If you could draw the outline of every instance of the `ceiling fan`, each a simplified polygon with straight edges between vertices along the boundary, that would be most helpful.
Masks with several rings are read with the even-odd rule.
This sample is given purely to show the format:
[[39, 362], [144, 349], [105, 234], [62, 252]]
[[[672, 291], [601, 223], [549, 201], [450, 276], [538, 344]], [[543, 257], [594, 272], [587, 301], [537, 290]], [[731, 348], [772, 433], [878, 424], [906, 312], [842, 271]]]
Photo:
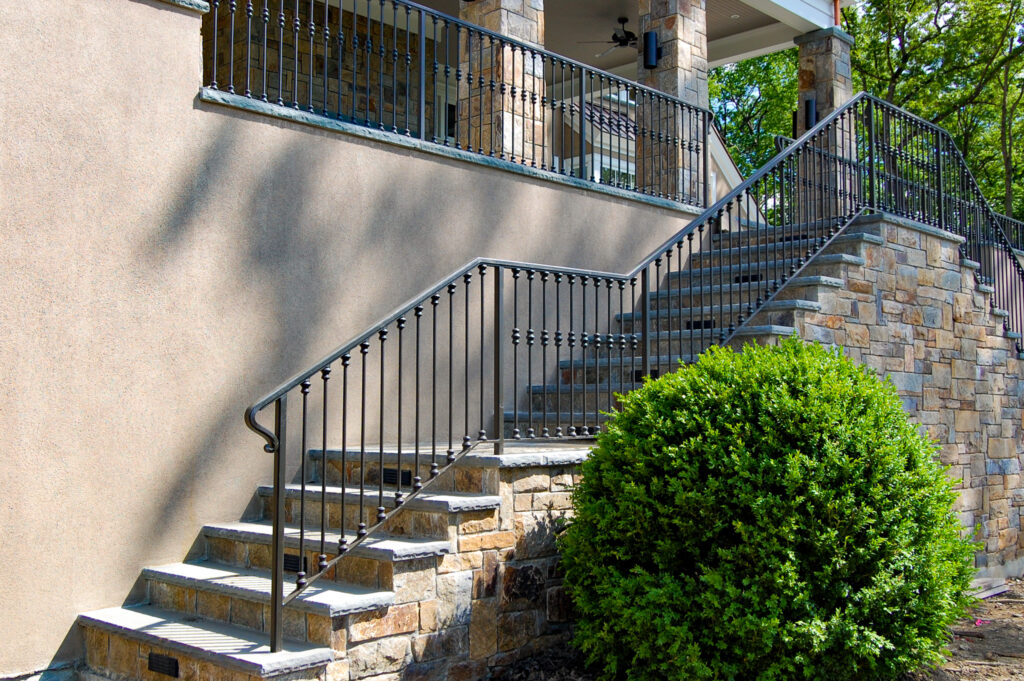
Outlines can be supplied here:
[[635, 49], [637, 46], [637, 35], [625, 27], [628, 22], [628, 17], [619, 17], [617, 20], [620, 26], [615, 28], [611, 36], [611, 39], [606, 41], [581, 41], [581, 44], [607, 44], [612, 45], [600, 53], [595, 55], [596, 58], [604, 57], [615, 49], [631, 47]]

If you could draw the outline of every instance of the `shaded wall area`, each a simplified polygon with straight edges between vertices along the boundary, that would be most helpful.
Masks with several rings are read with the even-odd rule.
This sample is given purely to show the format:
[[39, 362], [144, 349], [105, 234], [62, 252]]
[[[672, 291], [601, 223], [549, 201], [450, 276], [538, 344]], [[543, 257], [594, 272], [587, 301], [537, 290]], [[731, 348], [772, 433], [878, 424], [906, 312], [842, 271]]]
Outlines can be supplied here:
[[9, 56], [0, 84], [0, 206], [3, 240], [0, 268], [7, 294], [0, 310], [0, 371], [6, 389], [0, 404], [0, 429], [7, 446], [0, 473], [4, 494], [0, 509], [0, 640], [8, 642], [0, 656], [0, 678], [73, 660], [81, 650], [73, 624], [77, 612], [124, 603], [143, 565], [182, 560], [204, 522], [237, 519], [258, 483], [269, 481], [271, 461], [240, 418], [246, 404], [475, 255], [623, 271], [685, 223], [685, 214], [198, 102], [203, 57], [199, 15], [155, 0], [42, 0], [33, 9], [0, 5], [0, 49]]

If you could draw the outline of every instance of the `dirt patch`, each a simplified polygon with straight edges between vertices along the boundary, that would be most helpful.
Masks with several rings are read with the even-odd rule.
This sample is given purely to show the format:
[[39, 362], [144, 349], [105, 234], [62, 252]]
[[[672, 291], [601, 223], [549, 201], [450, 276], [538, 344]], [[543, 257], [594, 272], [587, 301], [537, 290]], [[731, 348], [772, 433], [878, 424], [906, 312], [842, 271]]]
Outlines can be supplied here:
[[[984, 600], [963, 620], [953, 627], [949, 661], [938, 669], [908, 674], [904, 681], [1024, 681], [1024, 580], [1010, 580], [1008, 591]], [[585, 669], [580, 655], [570, 648], [553, 650], [522, 660], [504, 669], [498, 677], [503, 681], [594, 681], [596, 676]]]
[[952, 656], [948, 662], [937, 669], [908, 675], [907, 681], [1024, 681], [1024, 580], [1010, 580], [1009, 591], [983, 600], [970, 617], [958, 622], [952, 631], [953, 637], [949, 647]]

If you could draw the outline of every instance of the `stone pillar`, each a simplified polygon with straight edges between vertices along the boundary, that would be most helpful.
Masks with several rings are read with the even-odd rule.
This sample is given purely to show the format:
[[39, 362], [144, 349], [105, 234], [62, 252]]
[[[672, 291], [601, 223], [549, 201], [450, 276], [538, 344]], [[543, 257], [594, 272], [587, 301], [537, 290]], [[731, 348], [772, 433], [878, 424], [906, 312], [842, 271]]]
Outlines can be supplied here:
[[812, 100], [816, 101], [817, 117], [820, 120], [847, 102], [853, 96], [850, 55], [854, 39], [836, 26], [811, 32], [798, 37], [793, 41], [799, 46], [799, 98], [797, 114], [797, 136], [808, 130], [805, 101]]
[[[857, 124], [852, 113], [812, 141], [808, 149], [797, 158], [797, 202], [792, 222], [817, 221], [838, 224], [851, 209], [852, 202], [857, 200], [861, 190], [860, 178], [848, 171], [857, 156], [856, 135]], [[809, 128], [807, 117], [809, 100], [815, 103], [817, 121], [821, 121], [848, 101], [853, 95], [850, 60], [853, 38], [836, 26], [799, 36], [794, 41], [799, 47], [799, 92], [796, 127], [797, 137], [803, 135]]]
[[704, 156], [701, 148], [705, 142], [703, 114], [694, 109], [676, 104], [675, 99], [705, 110], [708, 106], [706, 0], [639, 0], [639, 27], [642, 41], [644, 32], [656, 31], [662, 55], [656, 69], [644, 69], [642, 43], [638, 61], [638, 82], [669, 96], [665, 98], [652, 97], [640, 92], [637, 97], [637, 121], [640, 131], [637, 142], [637, 176], [639, 188], [646, 193], [688, 203], [699, 203], [703, 200]]
[[544, 60], [533, 48], [542, 48], [544, 40], [544, 0], [460, 0], [460, 19], [525, 44], [526, 48], [502, 43], [482, 34], [471, 31], [460, 36], [460, 70], [464, 78], [458, 87], [458, 144], [466, 149], [533, 166], [546, 166], [542, 104], [545, 93]]

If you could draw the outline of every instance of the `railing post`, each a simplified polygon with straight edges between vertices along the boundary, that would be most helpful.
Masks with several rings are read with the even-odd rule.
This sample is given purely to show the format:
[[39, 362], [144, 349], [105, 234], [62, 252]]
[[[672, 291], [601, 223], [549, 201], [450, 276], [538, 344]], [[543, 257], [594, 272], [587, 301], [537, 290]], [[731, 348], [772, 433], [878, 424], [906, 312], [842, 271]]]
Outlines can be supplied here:
[[426, 70], [427, 66], [425, 33], [426, 29], [425, 11], [421, 8], [419, 11], [419, 82], [418, 115], [419, 135], [421, 140], [427, 140], [426, 121]]
[[579, 157], [580, 179], [584, 180], [588, 179], [586, 159], [586, 117], [585, 113], [586, 99], [586, 69], [580, 66], [579, 85], [580, 132], [580, 146]]
[[944, 198], [943, 147], [944, 148], [943, 140], [944, 134], [940, 131], [936, 131], [936, 138], [937, 183], [938, 185], [937, 191], [938, 209], [937, 214], [939, 229], [946, 229]]
[[283, 629], [284, 565], [284, 537], [286, 470], [286, 421], [287, 395], [282, 395], [275, 403], [274, 419], [277, 442], [274, 452], [274, 482], [272, 500], [274, 511], [272, 541], [272, 581], [270, 599], [270, 643], [272, 652], [281, 651], [283, 646]]
[[709, 162], [709, 146], [711, 119], [711, 113], [707, 111], [702, 112], [703, 124], [702, 138], [703, 170], [703, 203], [702, 208], [707, 208], [710, 204], [710, 190], [709, 183], [710, 179]]
[[505, 439], [504, 416], [504, 384], [503, 380], [504, 362], [504, 330], [503, 307], [503, 271], [501, 266], [494, 265], [494, 284], [493, 361], [493, 410], [494, 453], [498, 455], [502, 454]]
[[641, 343], [642, 370], [644, 376], [650, 376], [651, 372], [651, 345], [650, 322], [650, 279], [649, 266], [646, 266], [641, 273], [641, 306], [642, 328], [643, 337]]
[[875, 157], [876, 153], [876, 136], [875, 113], [875, 104], [873, 100], [868, 100], [867, 108], [868, 118], [868, 169], [869, 191], [869, 207], [873, 210], [878, 211], [877, 198], [877, 188], [876, 161]]

